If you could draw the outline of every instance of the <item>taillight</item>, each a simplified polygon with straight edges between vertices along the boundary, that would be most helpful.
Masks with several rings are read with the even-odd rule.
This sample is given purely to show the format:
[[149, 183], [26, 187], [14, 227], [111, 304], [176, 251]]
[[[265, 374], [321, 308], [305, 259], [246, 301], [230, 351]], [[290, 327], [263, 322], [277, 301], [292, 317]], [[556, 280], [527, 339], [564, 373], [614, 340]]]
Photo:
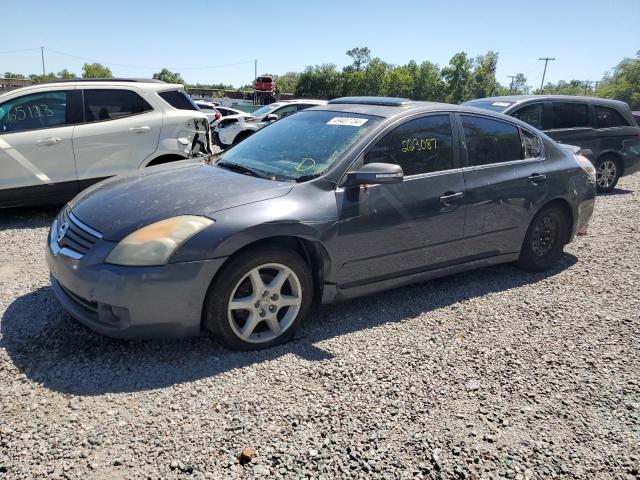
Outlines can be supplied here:
[[578, 154], [573, 154], [582, 169], [590, 176], [595, 184], [597, 173], [596, 175], [596, 170], [594, 166], [585, 156]]
[[215, 115], [215, 119], [217, 120], [221, 118], [222, 116], [218, 111]]

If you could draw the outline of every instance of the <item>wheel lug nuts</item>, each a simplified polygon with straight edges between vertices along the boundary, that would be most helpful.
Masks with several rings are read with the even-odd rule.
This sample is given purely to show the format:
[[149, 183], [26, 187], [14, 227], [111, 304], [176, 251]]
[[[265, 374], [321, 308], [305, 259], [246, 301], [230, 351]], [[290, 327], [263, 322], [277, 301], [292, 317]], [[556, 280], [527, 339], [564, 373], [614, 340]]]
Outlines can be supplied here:
[[271, 296], [271, 300], [276, 301], [277, 301], [279, 297], [278, 298], [278, 294], [274, 294]]
[[260, 317], [264, 317], [266, 315], [266, 311], [264, 309], [260, 309], [259, 313]]
[[272, 313], [274, 313], [277, 309], [275, 305], [270, 305], [269, 307], [269, 311]]

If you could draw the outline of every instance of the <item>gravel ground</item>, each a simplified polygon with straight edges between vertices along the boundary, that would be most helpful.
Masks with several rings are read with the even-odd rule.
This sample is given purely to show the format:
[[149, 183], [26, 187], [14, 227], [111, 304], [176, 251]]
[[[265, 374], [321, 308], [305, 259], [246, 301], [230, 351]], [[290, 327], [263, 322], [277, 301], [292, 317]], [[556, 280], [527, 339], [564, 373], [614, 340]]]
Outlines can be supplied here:
[[317, 308], [295, 342], [260, 353], [237, 353], [226, 350], [218, 340], [206, 337], [175, 341], [123, 342], [102, 337], [80, 326], [61, 310], [50, 289], [43, 248], [53, 209], [31, 209], [0, 213], [0, 477], [11, 478], [350, 478], [639, 478], [640, 461], [640, 226], [640, 175], [624, 178], [615, 193], [600, 197], [589, 233], [568, 246], [560, 267], [549, 273], [531, 274], [506, 265], [463, 274], [330, 307]]

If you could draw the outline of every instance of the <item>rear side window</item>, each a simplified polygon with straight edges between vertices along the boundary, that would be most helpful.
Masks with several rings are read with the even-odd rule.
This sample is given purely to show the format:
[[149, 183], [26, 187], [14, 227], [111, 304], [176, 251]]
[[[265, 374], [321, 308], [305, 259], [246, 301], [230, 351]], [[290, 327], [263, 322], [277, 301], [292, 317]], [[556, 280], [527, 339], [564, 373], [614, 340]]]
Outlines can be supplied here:
[[607, 107], [596, 106], [596, 116], [597, 128], [606, 128], [622, 126], [628, 126], [628, 124], [622, 116], [615, 109]]
[[477, 166], [523, 159], [523, 147], [519, 128], [511, 124], [487, 118], [463, 115], [461, 116], [466, 142], [469, 166]]
[[171, 107], [181, 110], [198, 110], [198, 108], [183, 91], [179, 90], [174, 90], [170, 91], [159, 92], [159, 96], [168, 103]]
[[67, 116], [67, 91], [55, 91], [53, 92], [35, 93], [12, 99], [0, 104], [0, 133], [8, 133], [62, 126], [68, 123]]
[[454, 165], [453, 160], [453, 138], [449, 115], [433, 115], [409, 121], [397, 127], [380, 140], [365, 156], [364, 160], [365, 164], [381, 162], [401, 165], [405, 176], [415, 175], [452, 169]]
[[542, 152], [541, 141], [539, 137], [531, 132], [521, 129], [522, 144], [524, 156], [525, 159], [534, 158], [538, 158], [542, 156]]
[[513, 113], [512, 116], [538, 129], [543, 129], [543, 124], [542, 120], [543, 118], [543, 104], [539, 103], [527, 105]]
[[569, 102], [552, 102], [552, 116], [553, 120], [552, 124], [552, 128], [557, 129], [567, 128], [586, 127], [590, 125], [588, 110], [588, 104]]
[[110, 120], [115, 120], [142, 113], [153, 109], [141, 96], [131, 90], [111, 89], [88, 89], [83, 91], [84, 95], [85, 123]]

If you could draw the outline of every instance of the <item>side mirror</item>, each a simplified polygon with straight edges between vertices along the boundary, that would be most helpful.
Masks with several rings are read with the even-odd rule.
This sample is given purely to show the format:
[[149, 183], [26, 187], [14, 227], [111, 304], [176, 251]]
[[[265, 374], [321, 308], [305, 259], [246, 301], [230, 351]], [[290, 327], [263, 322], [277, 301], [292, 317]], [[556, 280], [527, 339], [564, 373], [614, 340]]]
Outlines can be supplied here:
[[267, 115], [267, 116], [265, 120], [268, 122], [278, 121], [278, 116], [275, 114], [271, 114]]
[[371, 163], [366, 165], [365, 165], [356, 171], [348, 172], [346, 185], [349, 186], [373, 184], [384, 184], [399, 183], [403, 181], [403, 170], [398, 164], [378, 163]]

